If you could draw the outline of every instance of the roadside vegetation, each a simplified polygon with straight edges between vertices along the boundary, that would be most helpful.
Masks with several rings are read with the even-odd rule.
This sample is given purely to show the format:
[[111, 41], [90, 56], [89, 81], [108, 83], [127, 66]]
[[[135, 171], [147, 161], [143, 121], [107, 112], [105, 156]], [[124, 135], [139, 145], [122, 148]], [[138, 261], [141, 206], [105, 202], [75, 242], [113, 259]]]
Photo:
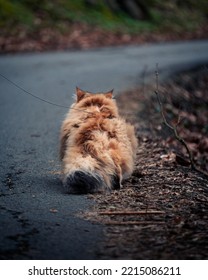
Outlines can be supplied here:
[[[60, 0], [49, 1], [47, 0], [0, 0], [0, 21], [1, 27], [11, 27], [15, 29], [19, 24], [32, 31], [48, 26], [57, 28], [63, 31], [66, 26], [69, 27], [71, 23], [77, 22], [92, 25], [96, 25], [102, 28], [113, 31], [118, 31], [137, 32], [143, 30], [153, 30], [157, 29], [164, 30], [167, 28], [173, 31], [186, 30], [192, 30], [199, 27], [199, 25], [206, 22], [208, 14], [208, 6], [206, 0], [192, 1], [194, 0], [176, 1], [149, 0], [147, 1], [114, 1]], [[135, 2], [130, 6], [127, 2]]]
[[[120, 113], [135, 125], [139, 143], [136, 158], [135, 170], [132, 176], [124, 182], [122, 189], [104, 194], [92, 195], [88, 196], [96, 202], [89, 211], [82, 213], [83, 217], [94, 222], [106, 225], [105, 230], [105, 239], [100, 250], [98, 246], [99, 259], [207, 259], [208, 240], [206, 230], [208, 223], [207, 211], [208, 207], [208, 128], [207, 124], [208, 117], [207, 80], [208, 76], [207, 67], [203, 67], [189, 72], [179, 74], [164, 83], [159, 83], [159, 91], [166, 118], [171, 125], [178, 125], [179, 134], [186, 142], [193, 155], [194, 162], [201, 171], [193, 169], [187, 151], [176, 138], [173, 132], [164, 123], [155, 93], [155, 85], [146, 85], [145, 87], [127, 91], [117, 97]], [[177, 123], [180, 115], [181, 122]]]
[[[1, 51], [13, 51], [34, 50], [80, 48], [95, 47], [105, 45], [113, 45], [127, 43], [139, 43], [145, 41], [152, 41], [178, 39], [204, 38], [207, 34], [208, 6], [206, 0], [197, 0], [199, 1], [188, 0], [182, 1], [178, 0], [172, 1], [152, 0], [142, 1], [144, 0], [119, 1], [113, 0], [109, 1], [93, 0], [56, 0], [52, 1], [44, 0], [0, 0], [0, 47]], [[90, 34], [95, 38], [96, 43], [90, 43], [91, 39]], [[86, 45], [86, 36], [90, 38], [89, 42]], [[76, 43], [74, 43], [74, 37], [76, 37]], [[18, 47], [24, 43], [24, 46]], [[58, 45], [57, 40], [60, 42]]]

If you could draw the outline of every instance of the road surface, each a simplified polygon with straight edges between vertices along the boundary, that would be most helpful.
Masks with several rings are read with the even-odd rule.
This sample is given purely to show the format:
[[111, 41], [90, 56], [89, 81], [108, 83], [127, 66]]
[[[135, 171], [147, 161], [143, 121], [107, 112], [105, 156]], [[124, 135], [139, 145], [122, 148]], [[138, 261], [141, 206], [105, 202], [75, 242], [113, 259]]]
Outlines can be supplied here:
[[[92, 202], [85, 196], [73, 195], [67, 195], [62, 187], [60, 180], [60, 164], [58, 158], [58, 151], [59, 129], [67, 109], [50, 105], [39, 101], [24, 93], [0, 76], [0, 147], [1, 151], [0, 170], [0, 259], [98, 259], [97, 250], [104, 238], [103, 226], [93, 224], [78, 217], [77, 214], [89, 208]], [[154, 80], [155, 63], [159, 63], [160, 79], [164, 79], [177, 71], [186, 70], [199, 65], [205, 65], [208, 61], [208, 41], [197, 41], [193, 42], [110, 48], [87, 51], [60, 52], [36, 54], [4, 55], [0, 57], [0, 73], [4, 75], [22, 87], [39, 97], [61, 105], [68, 106], [72, 103], [74, 90], [76, 86], [89, 91], [107, 91], [114, 88], [116, 93], [120, 91], [135, 87], [141, 83], [142, 72], [146, 71], [146, 80]]]

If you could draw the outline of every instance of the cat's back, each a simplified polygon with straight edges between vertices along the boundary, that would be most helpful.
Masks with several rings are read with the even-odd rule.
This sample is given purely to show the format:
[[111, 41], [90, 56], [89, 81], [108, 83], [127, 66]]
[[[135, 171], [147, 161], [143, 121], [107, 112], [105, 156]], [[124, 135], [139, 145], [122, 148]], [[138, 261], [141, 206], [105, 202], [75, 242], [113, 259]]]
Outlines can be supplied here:
[[70, 193], [80, 193], [97, 192], [106, 189], [115, 189], [120, 187], [123, 179], [128, 177], [133, 171], [134, 149], [136, 145], [134, 145], [132, 139], [135, 138], [133, 127], [127, 124], [119, 115], [116, 103], [113, 99], [112, 91], [101, 94], [93, 94], [81, 90], [77, 88], [77, 100], [72, 106], [65, 119], [61, 128], [60, 147], [60, 155], [63, 165], [63, 182]]

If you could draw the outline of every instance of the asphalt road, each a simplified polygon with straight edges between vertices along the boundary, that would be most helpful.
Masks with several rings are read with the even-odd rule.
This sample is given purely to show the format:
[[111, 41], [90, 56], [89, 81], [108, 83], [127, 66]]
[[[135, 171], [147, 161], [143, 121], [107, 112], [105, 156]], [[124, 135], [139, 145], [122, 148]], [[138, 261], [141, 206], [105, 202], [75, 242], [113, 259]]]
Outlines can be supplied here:
[[[93, 224], [76, 216], [80, 211], [87, 210], [91, 202], [85, 196], [67, 195], [62, 188], [58, 172], [60, 168], [58, 157], [58, 143], [60, 126], [67, 109], [50, 105], [39, 101], [24, 93], [0, 76], [0, 201], [0, 259], [98, 259], [97, 249], [103, 239], [103, 226]], [[71, 104], [75, 86], [91, 91], [106, 91], [114, 88], [116, 92], [137, 86], [141, 83], [142, 72], [146, 71], [146, 80], [154, 80], [155, 63], [159, 63], [160, 79], [164, 79], [175, 72], [188, 69], [208, 63], [208, 41], [203, 41], [194, 42], [152, 45], [137, 47], [137, 46], [100, 49], [96, 50], [38, 54], [5, 55], [0, 57], [0, 73], [7, 77], [30, 92], [50, 101], [67, 106]]]

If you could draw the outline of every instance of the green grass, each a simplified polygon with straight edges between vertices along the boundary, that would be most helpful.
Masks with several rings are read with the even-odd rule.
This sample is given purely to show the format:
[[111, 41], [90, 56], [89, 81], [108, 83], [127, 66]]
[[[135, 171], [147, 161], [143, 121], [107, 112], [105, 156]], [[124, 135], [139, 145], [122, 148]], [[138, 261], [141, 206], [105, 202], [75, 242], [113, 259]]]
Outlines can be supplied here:
[[120, 31], [130, 33], [136, 33], [144, 31], [153, 31], [157, 30], [162, 31], [181, 31], [186, 30], [191, 31], [207, 20], [208, 9], [206, 5], [206, 0], [200, 0], [196, 1], [190, 0], [182, 1], [183, 5], [179, 8], [175, 5], [173, 1], [151, 0], [151, 7], [150, 11], [152, 16], [151, 20], [147, 21], [138, 21], [133, 19], [122, 13], [114, 14], [109, 8], [104, 5], [104, 1], [98, 1], [98, 4], [93, 9], [88, 7], [84, 4], [84, 0], [55, 0], [51, 1], [47, 0], [0, 0], [0, 28], [10, 30], [22, 26], [31, 31], [35, 31], [44, 27], [50, 27], [55, 28], [62, 32], [69, 30], [71, 23], [78, 22], [84, 23], [114, 32]]
[[34, 17], [33, 13], [25, 6], [21, 3], [4, 0], [0, 0], [0, 27], [13, 27], [17, 24], [32, 25]]

